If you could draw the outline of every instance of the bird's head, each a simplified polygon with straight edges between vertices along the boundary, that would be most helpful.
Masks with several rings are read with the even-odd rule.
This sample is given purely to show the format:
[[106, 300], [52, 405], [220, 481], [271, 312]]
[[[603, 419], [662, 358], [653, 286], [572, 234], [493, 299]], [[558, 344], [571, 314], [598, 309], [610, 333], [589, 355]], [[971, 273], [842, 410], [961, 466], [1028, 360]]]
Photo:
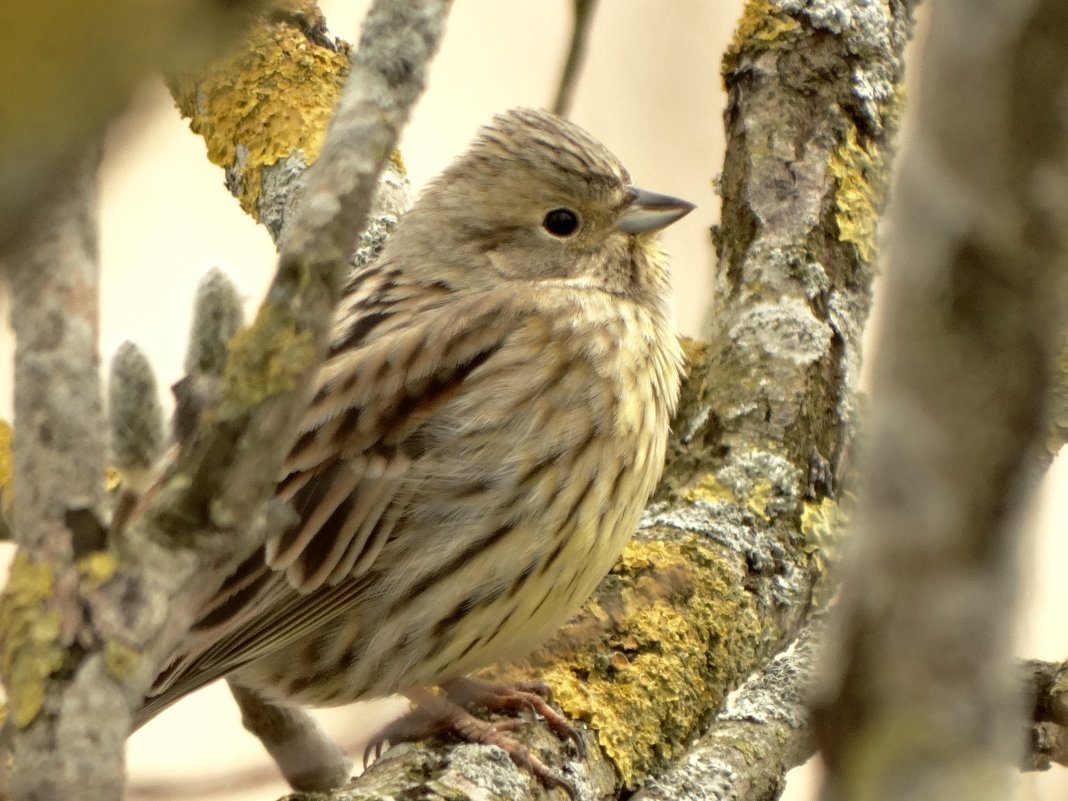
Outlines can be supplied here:
[[393, 237], [436, 253], [426, 260], [448, 273], [446, 280], [474, 283], [513, 280], [541, 282], [559, 280], [625, 295], [662, 290], [666, 280], [655, 233], [688, 213], [694, 204], [634, 187], [626, 169], [606, 148], [575, 124], [544, 111], [517, 109], [498, 116], [483, 129], [467, 151], [430, 184]]

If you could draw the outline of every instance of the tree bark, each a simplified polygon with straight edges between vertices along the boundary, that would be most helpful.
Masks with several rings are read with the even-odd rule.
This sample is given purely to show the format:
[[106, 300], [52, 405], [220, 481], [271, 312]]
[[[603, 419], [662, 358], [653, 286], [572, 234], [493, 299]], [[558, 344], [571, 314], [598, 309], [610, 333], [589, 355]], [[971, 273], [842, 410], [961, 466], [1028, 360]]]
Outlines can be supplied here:
[[[587, 758], [581, 761], [542, 724], [518, 732], [538, 756], [575, 784], [583, 797], [614, 797], [624, 788], [649, 783], [689, 758], [689, 741], [745, 676], [760, 668], [800, 630], [812, 605], [827, 594], [821, 579], [838, 550], [839, 477], [846, 469], [855, 416], [861, 335], [869, 307], [877, 222], [884, 196], [899, 108], [902, 55], [911, 25], [911, 3], [872, 4], [843, 17], [831, 5], [751, 2], [726, 59], [728, 150], [722, 180], [723, 224], [715, 233], [719, 258], [708, 342], [687, 344], [690, 369], [673, 432], [665, 479], [620, 562], [579, 615], [523, 665], [486, 671], [494, 679], [543, 677], [563, 712], [586, 727]], [[491, 748], [430, 742], [394, 748], [335, 798], [368, 799], [408, 793], [436, 797], [541, 798], [548, 792]], [[717, 798], [735, 797], [745, 783], [733, 784], [712, 760], [694, 780]], [[783, 772], [807, 751], [793, 746], [778, 761]], [[728, 736], [743, 751], [753, 733], [740, 726]]]
[[[132, 712], [210, 592], [266, 537], [275, 511], [268, 503], [282, 459], [327, 343], [332, 313], [356, 238], [370, 209], [372, 192], [413, 104], [425, 84], [426, 66], [439, 41], [448, 1], [394, 2], [379, 0], [370, 11], [365, 35], [315, 169], [310, 170], [284, 244], [279, 269], [256, 321], [233, 340], [217, 404], [202, 413], [196, 435], [163, 467], [158, 481], [123, 529], [108, 542], [78, 486], [101, 486], [103, 449], [95, 442], [56, 440], [61, 428], [29, 425], [28, 400], [65, 400], [73, 390], [63, 376], [42, 375], [38, 383], [20, 378], [16, 388], [15, 492], [18, 499], [41, 495], [46, 505], [17, 502], [16, 529], [21, 548], [0, 603], [0, 664], [12, 707], [3, 740], [12, 739], [15, 759], [10, 791], [18, 799], [120, 799], [123, 780], [123, 748]], [[40, 455], [93, 460], [78, 471], [81, 483], [63, 492], [31, 466]], [[57, 320], [18, 333], [24, 364], [53, 347]], [[93, 240], [84, 213], [60, 209], [80, 240]], [[65, 275], [67, 252], [47, 254], [41, 273]], [[80, 425], [100, 438], [104, 425], [98, 412], [81, 410]], [[95, 286], [75, 300], [95, 310]], [[64, 525], [52, 525], [58, 503]], [[95, 362], [89, 372], [97, 398]], [[52, 527], [41, 534], [41, 519]]]
[[[686, 344], [691, 364], [664, 481], [619, 564], [577, 618], [524, 665], [492, 671], [499, 678], [540, 675], [549, 683], [562, 710], [585, 726], [589, 756], [581, 762], [544, 726], [532, 724], [519, 733], [543, 759], [573, 781], [584, 795], [608, 796], [655, 779], [687, 759], [689, 742], [733, 688], [761, 667], [801, 629], [811, 608], [827, 596], [824, 573], [838, 552], [839, 489], [849, 466], [862, 333], [869, 307], [877, 220], [882, 206], [899, 106], [902, 55], [911, 25], [910, 2], [854, 4], [751, 0], [725, 61], [729, 146], [722, 177], [723, 223], [716, 231], [717, 283], [707, 342]], [[288, 417], [299, 404], [296, 388], [320, 351], [329, 298], [359, 220], [368, 174], [389, 155], [390, 136], [336, 123], [313, 170], [341, 177], [325, 190], [330, 198], [353, 198], [346, 213], [328, 221], [293, 219], [293, 197], [315, 198], [318, 188], [302, 186], [302, 168], [316, 159], [321, 112], [290, 114], [290, 101], [328, 109], [345, 62], [330, 55], [346, 49], [325, 39], [312, 14], [277, 18], [255, 34], [247, 53], [204, 78], [182, 83], [178, 95], [242, 203], [283, 242], [282, 268], [252, 333], [238, 341], [229, 361], [233, 370], [217, 420], [174, 465], [129, 531], [139, 549], [100, 575], [91, 611], [125, 649], [123, 691], [142, 691], [161, 654], [180, 637], [196, 600], [190, 578], [218, 577], [262, 536], [237, 525], [260, 509], [271, 464], [268, 439], [280, 459]], [[371, 798], [387, 793], [514, 798], [540, 797], [546, 792], [496, 749], [436, 742], [393, 748], [339, 798]], [[393, 31], [421, 30], [445, 3], [380, 4], [412, 14], [368, 29], [361, 51]], [[374, 146], [375, 158], [333, 160], [329, 141], [343, 130]], [[145, 601], [133, 629], [106, 616], [120, 592], [134, 587]], [[264, 117], [245, 118], [238, 87], [274, 90]], [[286, 363], [287, 386], [266, 385], [263, 365]], [[288, 60], [299, 58], [312, 66], [294, 85]], [[393, 134], [403, 114], [375, 109]], [[743, 746], [754, 733], [740, 728], [723, 742]], [[739, 790], [712, 771], [721, 798]], [[778, 760], [784, 770], [805, 751], [798, 747]], [[381, 65], [386, 87], [405, 72]], [[379, 235], [388, 233], [391, 213], [385, 212]], [[431, 35], [413, 41], [432, 51]], [[239, 449], [221, 442], [241, 435]], [[173, 615], [161, 617], [165, 597]], [[362, 180], [339, 180], [357, 170]], [[301, 88], [278, 97], [281, 86]]]
[[855, 535], [857, 549], [847, 568], [818, 706], [819, 738], [828, 767], [828, 798], [1002, 799], [1008, 795], [1008, 772], [1023, 754], [1024, 705], [1010, 657], [1015, 623], [1020, 508], [1033, 486], [1046, 426], [1046, 400], [1068, 233], [1068, 126], [1062, 104], [1068, 90], [1068, 6], [1057, 0], [1003, 0], [976, 5], [966, 0], [947, 0], [933, 8], [910, 147], [903, 157], [888, 227], [892, 238], [887, 270], [885, 331], [874, 371], [872, 419]]

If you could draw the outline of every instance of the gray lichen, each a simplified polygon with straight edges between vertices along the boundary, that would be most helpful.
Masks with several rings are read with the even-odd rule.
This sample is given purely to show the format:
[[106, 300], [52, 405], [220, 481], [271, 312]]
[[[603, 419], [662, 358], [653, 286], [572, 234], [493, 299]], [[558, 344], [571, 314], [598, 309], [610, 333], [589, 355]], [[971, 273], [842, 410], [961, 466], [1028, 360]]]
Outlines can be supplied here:
[[881, 132], [886, 122], [885, 109], [895, 94], [896, 81], [901, 71], [899, 49], [895, 47], [897, 35], [906, 35], [896, 30], [895, 21], [884, 2], [873, 0], [773, 0], [783, 11], [793, 16], [805, 16], [812, 27], [826, 30], [842, 39], [856, 57], [853, 62], [852, 89], [864, 113], [864, 121], [876, 132]]
[[824, 322], [816, 318], [807, 304], [799, 298], [785, 297], [776, 302], [755, 304], [746, 310], [729, 332], [729, 336], [742, 348], [757, 349], [770, 356], [786, 359], [800, 365], [813, 362], [824, 354], [832, 332]]

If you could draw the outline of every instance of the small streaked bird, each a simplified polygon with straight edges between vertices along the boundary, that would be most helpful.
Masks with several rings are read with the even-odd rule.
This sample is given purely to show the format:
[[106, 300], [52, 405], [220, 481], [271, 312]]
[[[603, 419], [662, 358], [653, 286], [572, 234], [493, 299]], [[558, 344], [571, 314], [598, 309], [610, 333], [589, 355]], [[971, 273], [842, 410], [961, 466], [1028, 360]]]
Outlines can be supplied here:
[[[330, 350], [276, 493], [294, 507], [299, 521], [245, 562], [204, 610], [181, 653], [176, 654], [142, 708], [138, 725], [175, 700], [221, 676], [270, 702], [324, 707], [401, 692], [439, 712], [449, 701], [425, 688], [458, 686], [465, 674], [492, 663], [517, 659], [540, 644], [572, 615], [608, 572], [629, 538], [662, 470], [669, 424], [679, 395], [682, 356], [669, 308], [669, 274], [655, 234], [693, 209], [691, 203], [637, 188], [615, 156], [575, 124], [545, 112], [520, 109], [495, 117], [462, 156], [431, 184], [401, 221], [376, 262], [352, 274], [337, 313]], [[467, 715], [463, 727], [468, 737], [504, 746], [516, 761], [549, 779], [546, 769], [498, 728]]]

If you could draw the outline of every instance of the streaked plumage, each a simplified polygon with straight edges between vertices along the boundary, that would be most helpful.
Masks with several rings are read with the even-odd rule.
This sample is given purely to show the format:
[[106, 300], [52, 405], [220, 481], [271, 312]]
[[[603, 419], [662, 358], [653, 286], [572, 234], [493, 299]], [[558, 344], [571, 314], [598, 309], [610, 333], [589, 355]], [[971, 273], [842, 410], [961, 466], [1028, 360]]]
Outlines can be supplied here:
[[[575, 125], [546, 113], [519, 109], [497, 117], [460, 159], [431, 184], [400, 224], [377, 262], [352, 275], [338, 313], [330, 352], [277, 492], [294, 505], [301, 522], [246, 561], [216, 597], [146, 704], [142, 718], [222, 674], [268, 698], [309, 705], [330, 705], [441, 683], [497, 660], [515, 659], [544, 640], [577, 609], [616, 560], [661, 472], [669, 421], [677, 400], [682, 357], [668, 309], [668, 274], [654, 232], [689, 210], [689, 204], [631, 188], [627, 172], [607, 150]], [[577, 211], [580, 226], [572, 235], [553, 235], [544, 227], [553, 209]]]

